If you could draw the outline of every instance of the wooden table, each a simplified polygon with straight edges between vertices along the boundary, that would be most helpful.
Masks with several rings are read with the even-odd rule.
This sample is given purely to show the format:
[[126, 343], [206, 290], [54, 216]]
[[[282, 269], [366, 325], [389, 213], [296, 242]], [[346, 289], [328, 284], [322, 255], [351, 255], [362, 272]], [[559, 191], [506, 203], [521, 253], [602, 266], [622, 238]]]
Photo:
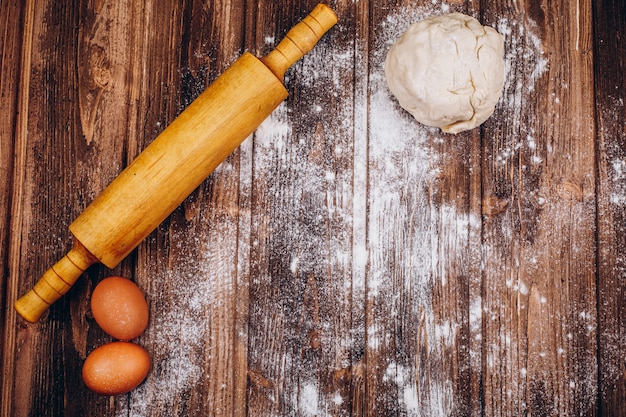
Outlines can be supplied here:
[[[316, 3], [299, 1], [231, 1], [61, 2], [25, 0], [0, 2], [1, 63], [0, 86], [0, 269], [2, 276], [2, 416], [290, 415], [533, 416], [626, 415], [626, 237], [623, 229], [626, 218], [626, 3], [622, 0], [370, 1], [331, 1], [341, 22], [285, 76], [289, 99], [115, 270], [96, 265], [35, 325], [18, 318], [11, 304], [72, 246], [67, 226], [118, 173], [215, 78], [245, 50], [264, 56]], [[423, 127], [402, 110], [386, 88], [381, 65], [391, 42], [415, 20], [451, 11], [464, 11], [505, 34], [507, 81], [495, 114], [482, 127], [454, 136]], [[111, 274], [132, 278], [147, 295], [151, 316], [148, 331], [136, 341], [150, 352], [154, 364], [144, 384], [126, 396], [104, 397], [88, 391], [79, 371], [87, 353], [111, 340], [95, 323], [89, 309], [89, 295], [98, 281]]]

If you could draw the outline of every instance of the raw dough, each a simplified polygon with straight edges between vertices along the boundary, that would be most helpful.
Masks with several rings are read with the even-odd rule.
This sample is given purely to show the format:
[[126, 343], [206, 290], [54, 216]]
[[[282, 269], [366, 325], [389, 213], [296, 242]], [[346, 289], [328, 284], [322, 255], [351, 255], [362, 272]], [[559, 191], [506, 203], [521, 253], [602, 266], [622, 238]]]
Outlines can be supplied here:
[[413, 115], [417, 121], [429, 126], [439, 127], [445, 132], [456, 133], [474, 128], [482, 123], [492, 114], [501, 94], [504, 82], [504, 41], [502, 36], [491, 27], [482, 26], [475, 18], [458, 12], [445, 15], [431, 17], [413, 24], [408, 29], [392, 46], [386, 58], [384, 69], [389, 88], [399, 101], [400, 105]]

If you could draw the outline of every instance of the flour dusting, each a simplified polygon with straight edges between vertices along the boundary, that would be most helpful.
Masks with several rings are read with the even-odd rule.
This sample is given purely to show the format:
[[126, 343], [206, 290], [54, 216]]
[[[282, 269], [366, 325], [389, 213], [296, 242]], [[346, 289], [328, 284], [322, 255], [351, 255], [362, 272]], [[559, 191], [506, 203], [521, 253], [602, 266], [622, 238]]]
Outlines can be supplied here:
[[[255, 183], [280, 166], [291, 171], [284, 173], [293, 189], [300, 192], [305, 202], [286, 217], [300, 219], [291, 224], [303, 245], [284, 255], [287, 270], [296, 280], [328, 270], [331, 279], [321, 280], [323, 287], [317, 288], [322, 309], [338, 308], [350, 311], [350, 320], [359, 326], [347, 334], [337, 334], [325, 317], [295, 323], [318, 329], [322, 353], [331, 348], [336, 361], [316, 375], [326, 375], [349, 368], [382, 373], [382, 382], [395, 387], [398, 414], [413, 416], [448, 416], [456, 409], [447, 350], [459, 344], [461, 324], [453, 319], [436, 317], [432, 302], [432, 288], [445, 288], [455, 260], [456, 241], [452, 238], [480, 227], [481, 215], [462, 212], [451, 204], [436, 205], [431, 198], [444, 162], [435, 145], [462, 139], [443, 135], [438, 130], [421, 126], [399, 106], [386, 87], [382, 66], [388, 48], [411, 23], [432, 15], [451, 12], [455, 6], [434, 0], [427, 6], [392, 9], [384, 20], [374, 27], [372, 45], [320, 43], [287, 77], [286, 82], [307, 90], [327, 84], [341, 89], [347, 80], [356, 79], [355, 94], [335, 94], [332, 100], [347, 100], [337, 103], [332, 125], [323, 125], [323, 141], [318, 152], [311, 143], [321, 141], [316, 132], [295, 135], [299, 128], [292, 123], [293, 109], [283, 102], [243, 146], [240, 193], [250, 193]], [[183, 232], [171, 241], [200, 248], [193, 256], [194, 262], [181, 261], [166, 268], [159, 281], [167, 283], [167, 293], [151, 289], [147, 298], [160, 306], [153, 312], [146, 338], [152, 345], [153, 369], [146, 382], [121, 402], [121, 415], [148, 416], [155, 404], [170, 410], [200, 390], [209, 373], [207, 366], [209, 353], [201, 350], [213, 336], [206, 321], [226, 308], [215, 295], [235, 291], [228, 268], [215, 264], [216, 255], [210, 252], [222, 242], [205, 242], [206, 238]], [[275, 373], [296, 380], [297, 393], [268, 389], [267, 399], [303, 416], [322, 416], [351, 402], [350, 395], [326, 387], [310, 375], [298, 376], [290, 366], [302, 361], [303, 352], [281, 352], [288, 358]], [[500, 106], [519, 107], [519, 100], [534, 89], [535, 81], [546, 72], [547, 62], [531, 21], [517, 22], [502, 19], [496, 27], [508, 40], [506, 53], [507, 71], [524, 61], [531, 78], [508, 86], [515, 91], [514, 99], [501, 100]], [[237, 269], [245, 272], [253, 261], [247, 256], [265, 243], [260, 236], [246, 234], [263, 228], [268, 214], [265, 207], [247, 208], [251, 225], [239, 229], [240, 251]], [[488, 314], [479, 297], [472, 298], [468, 307], [469, 337], [480, 342], [483, 321]], [[386, 369], [357, 368], [356, 360], [366, 360], [362, 352], [388, 357]], [[506, 162], [523, 146], [534, 147], [533, 132], [528, 132], [523, 142], [494, 157]], [[268, 178], [264, 192], [277, 200], [286, 190], [280, 178]], [[418, 363], [423, 354], [443, 372], [429, 374], [426, 380]], [[279, 324], [294, 320], [279, 305], [271, 314]], [[403, 315], [403, 329], [386, 327], [389, 318]], [[323, 266], [315, 254], [331, 241]], [[322, 116], [325, 108], [312, 101], [309, 112]], [[250, 285], [259, 285], [270, 277], [250, 276]], [[416, 346], [416, 351], [397, 352], [402, 343]], [[250, 339], [250, 357], [262, 356]], [[626, 164], [615, 162], [615, 172], [626, 172]], [[480, 352], [471, 349], [472, 365], [480, 359]], [[308, 286], [299, 297], [312, 297]], [[286, 306], [297, 305], [298, 300], [284, 300]], [[274, 36], [266, 36], [265, 44], [274, 43]], [[341, 158], [348, 158], [349, 163], [342, 169]], [[292, 349], [277, 342], [276, 349]], [[366, 305], [371, 305], [370, 317], [365, 314]], [[529, 289], [517, 287], [523, 294]], [[307, 177], [309, 183], [298, 182]], [[222, 166], [225, 175], [231, 172]]]
[[610, 163], [610, 167], [612, 171], [611, 181], [613, 186], [611, 187], [613, 191], [610, 196], [610, 202], [616, 206], [621, 207], [626, 206], [626, 159], [614, 157]]
[[299, 407], [300, 415], [304, 417], [313, 417], [318, 416], [320, 412], [318, 408], [318, 403], [319, 399], [318, 396], [319, 391], [317, 385], [313, 383], [307, 383], [302, 387], [299, 402]]
[[[184, 230], [172, 236], [172, 241], [181, 254], [180, 261], [167, 269], [165, 275], [159, 276], [159, 282], [164, 284], [145, 288], [146, 297], [153, 305], [157, 299], [159, 309], [151, 308], [149, 326], [145, 334], [138, 340], [139, 345], [145, 340], [149, 346], [153, 364], [151, 372], [146, 382], [130, 393], [127, 406], [131, 416], [136, 417], [151, 415], [151, 410], [158, 405], [159, 409], [171, 410], [181, 406], [208, 374], [205, 370], [207, 355], [203, 348], [211, 337], [206, 319], [209, 311], [221, 308], [217, 294], [228, 290], [229, 283], [222, 280], [226, 274], [219, 270], [210, 270], [216, 266], [210, 259], [213, 255], [210, 250], [192, 250], [187, 248], [203, 247], [206, 243]], [[127, 401], [126, 397], [121, 397], [121, 406]]]

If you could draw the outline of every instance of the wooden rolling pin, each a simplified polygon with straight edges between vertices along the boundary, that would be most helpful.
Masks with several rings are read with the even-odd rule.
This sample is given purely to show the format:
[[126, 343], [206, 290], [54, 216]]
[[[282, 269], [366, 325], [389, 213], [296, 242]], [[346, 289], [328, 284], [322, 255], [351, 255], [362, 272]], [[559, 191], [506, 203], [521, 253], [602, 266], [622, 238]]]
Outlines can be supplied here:
[[36, 322], [49, 306], [67, 292], [89, 265], [99, 262], [112, 269], [124, 258], [174, 210], [193, 190], [197, 188], [224, 159], [233, 152], [288, 95], [282, 81], [286, 70], [314, 47], [319, 40], [337, 21], [337, 16], [328, 6], [320, 4], [306, 17], [289, 31], [286, 36], [272, 52], [260, 59], [246, 52], [213, 83], [158, 136], [85, 210], [69, 227], [74, 239], [74, 245], [68, 253], [45, 273], [31, 290], [15, 302], [15, 308], [22, 317], [30, 322]]

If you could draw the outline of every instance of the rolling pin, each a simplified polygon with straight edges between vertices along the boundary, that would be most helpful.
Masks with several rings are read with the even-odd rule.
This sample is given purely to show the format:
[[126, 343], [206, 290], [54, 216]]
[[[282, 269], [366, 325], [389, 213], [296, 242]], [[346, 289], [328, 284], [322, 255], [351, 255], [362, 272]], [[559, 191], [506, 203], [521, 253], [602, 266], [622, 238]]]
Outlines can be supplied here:
[[26, 321], [36, 322], [52, 303], [64, 295], [88, 267], [99, 262], [113, 269], [184, 200], [229, 155], [260, 125], [288, 95], [282, 80], [287, 69], [312, 49], [319, 40], [338, 20], [333, 10], [321, 3], [311, 13], [289, 31], [281, 42], [266, 56], [259, 59], [246, 52], [221, 75], [194, 101], [135, 159], [102, 192], [68, 227], [74, 238], [73, 246], [65, 256], [44, 273], [32, 289], [14, 303], [17, 311]]

